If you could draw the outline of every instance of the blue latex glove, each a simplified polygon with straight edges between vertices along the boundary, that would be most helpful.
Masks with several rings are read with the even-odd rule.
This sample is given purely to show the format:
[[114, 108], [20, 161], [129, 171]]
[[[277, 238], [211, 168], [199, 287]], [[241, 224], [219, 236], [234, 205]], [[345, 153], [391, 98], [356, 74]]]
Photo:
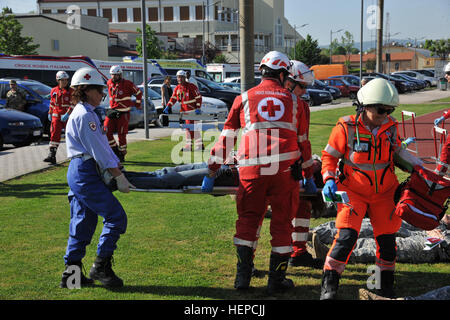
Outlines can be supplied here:
[[202, 113], [201, 109], [195, 109], [195, 114], [199, 115], [200, 114]]
[[335, 200], [336, 198], [336, 194], [335, 194], [337, 190], [337, 186], [334, 180], [335, 179], [329, 179], [325, 184], [322, 191], [328, 198]]
[[403, 148], [406, 149], [406, 148], [409, 144], [414, 143], [416, 142], [416, 138], [414, 137], [410, 137], [401, 142]]
[[48, 119], [51, 123], [52, 119], [52, 114], [48, 114]]
[[201, 190], [201, 191], [206, 193], [208, 192], [212, 192], [213, 190], [214, 185], [215, 177], [213, 177], [205, 176], [202, 183]]
[[164, 114], [169, 114], [170, 107], [169, 106], [165, 107], [165, 109], [163, 111]]
[[61, 120], [62, 122], [66, 122], [69, 117], [69, 113], [65, 113], [65, 114], [61, 116]]
[[303, 188], [305, 189], [305, 193], [310, 194], [316, 194], [317, 192], [317, 188], [315, 184], [314, 180], [311, 176], [311, 178], [305, 179], [303, 181]]
[[442, 122], [444, 121], [444, 116], [441, 116], [441, 117], [434, 120], [434, 125], [437, 126]]

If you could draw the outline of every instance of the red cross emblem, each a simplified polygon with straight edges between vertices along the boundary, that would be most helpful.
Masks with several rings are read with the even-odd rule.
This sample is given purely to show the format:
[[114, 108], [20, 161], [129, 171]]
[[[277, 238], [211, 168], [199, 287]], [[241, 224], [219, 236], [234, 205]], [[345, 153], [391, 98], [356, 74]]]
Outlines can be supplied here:
[[91, 76], [88, 74], [87, 74], [83, 77], [87, 80], [90, 80]]
[[280, 111], [281, 109], [280, 105], [275, 105], [273, 100], [269, 100], [268, 99], [267, 104], [268, 105], [262, 106], [262, 111], [264, 112], [268, 112], [269, 116], [270, 117], [274, 117], [276, 112], [276, 111]]

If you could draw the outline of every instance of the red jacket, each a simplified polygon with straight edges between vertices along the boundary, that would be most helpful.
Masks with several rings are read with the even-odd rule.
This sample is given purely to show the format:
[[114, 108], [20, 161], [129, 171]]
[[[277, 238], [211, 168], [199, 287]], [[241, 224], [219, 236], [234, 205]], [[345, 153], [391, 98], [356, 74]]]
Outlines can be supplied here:
[[176, 86], [170, 99], [167, 106], [172, 107], [178, 100], [181, 104], [181, 111], [188, 111], [200, 108], [202, 101], [202, 97], [197, 88], [194, 84], [186, 82], [183, 86], [180, 84]]
[[122, 78], [119, 82], [115, 83], [110, 78], [107, 83], [110, 100], [110, 107], [119, 111], [130, 111], [132, 104], [131, 97], [133, 94], [136, 98], [136, 103], [135, 101], [136, 108], [140, 109], [141, 107], [142, 91], [137, 88], [134, 83], [130, 81]]
[[71, 97], [74, 89], [70, 88], [66, 89], [66, 88], [62, 89], [57, 86], [52, 89], [50, 95], [50, 101], [49, 114], [64, 115], [68, 111], [74, 107], [71, 101]]
[[[209, 162], [209, 169], [216, 172], [235, 146], [239, 130], [242, 127], [242, 135], [238, 153], [239, 171], [240, 177], [244, 179], [253, 179], [265, 174], [275, 174], [288, 170], [290, 166], [302, 156], [302, 152], [308, 148], [307, 127], [304, 107], [301, 100], [280, 85], [276, 79], [265, 79], [260, 84], [237, 97], [234, 102], [218, 141], [211, 151], [211, 156]], [[269, 168], [273, 165], [277, 165], [277, 172], [273, 172]], [[307, 174], [309, 178], [312, 172]]]

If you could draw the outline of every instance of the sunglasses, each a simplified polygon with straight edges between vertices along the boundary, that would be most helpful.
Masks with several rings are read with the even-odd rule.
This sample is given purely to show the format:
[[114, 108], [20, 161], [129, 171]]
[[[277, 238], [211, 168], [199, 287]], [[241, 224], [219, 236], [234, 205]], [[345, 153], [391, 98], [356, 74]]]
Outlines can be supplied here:
[[450, 76], [450, 71], [445, 72], [446, 75], [449, 76]]
[[378, 114], [381, 115], [382, 115], [386, 113], [388, 115], [392, 113], [396, 109], [392, 108], [387, 109], [382, 106], [375, 106], [375, 110], [376, 109]]

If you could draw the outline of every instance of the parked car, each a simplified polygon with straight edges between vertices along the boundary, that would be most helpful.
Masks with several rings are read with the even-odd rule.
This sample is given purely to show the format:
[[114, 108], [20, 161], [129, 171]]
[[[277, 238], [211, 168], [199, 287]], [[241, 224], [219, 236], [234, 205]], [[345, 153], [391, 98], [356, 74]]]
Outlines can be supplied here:
[[356, 98], [356, 94], [359, 90], [359, 86], [357, 86], [350, 84], [347, 80], [339, 78], [329, 78], [322, 81], [327, 85], [338, 88], [341, 92], [343, 97], [351, 97], [349, 98], [354, 99]]
[[308, 103], [308, 106], [311, 107], [314, 105], [311, 103], [313, 103], [309, 94], [307, 90], [301, 97], [301, 99]]
[[[241, 94], [235, 90], [231, 89], [227, 89], [222, 86], [218, 83], [202, 78], [198, 77], [194, 77], [197, 81], [201, 95], [204, 97], [209, 97], [218, 99], [226, 103], [228, 110], [230, 110], [235, 98]], [[148, 83], [152, 85], [155, 84], [162, 84], [164, 80], [164, 77], [152, 77]], [[171, 85], [177, 86], [178, 84], [176, 77], [172, 77], [171, 81]]]
[[[240, 77], [235, 77], [225, 78], [223, 82], [226, 83], [235, 83], [240, 84], [241, 82], [241, 77], [239, 76]], [[255, 76], [255, 86], [261, 83], [262, 79], [262, 77], [260, 76]]]
[[430, 69], [411, 69], [411, 71], [413, 71], [423, 74], [423, 75], [431, 77], [436, 78], [435, 75], [435, 74], [434, 70]]
[[339, 88], [326, 85], [325, 83], [320, 80], [315, 79], [312, 85], [308, 85], [307, 88], [312, 89], [325, 90], [330, 92], [333, 98], [333, 99], [337, 99], [341, 97], [342, 96], [341, 92]]
[[406, 92], [411, 92], [415, 90], [418, 85], [419, 84], [414, 83], [410, 81], [400, 77], [397, 75], [390, 74], [389, 76], [391, 80], [392, 79], [400, 81], [404, 81], [406, 84]]
[[414, 89], [415, 90], [419, 90], [423, 89], [427, 87], [427, 83], [425, 81], [414, 78], [409, 76], [405, 74], [390, 74], [405, 80], [403, 81], [408, 81], [414, 84], [415, 84]]
[[310, 89], [306, 89], [311, 101], [309, 106], [318, 106], [325, 103], [331, 103], [333, 99], [332, 96], [330, 92], [326, 90]]
[[[203, 95], [201, 109], [203, 113], [217, 115], [215, 114], [223, 113], [228, 114], [228, 109], [226, 103], [218, 99], [204, 96]], [[153, 95], [152, 101], [158, 110], [158, 114], [161, 114], [163, 110], [161, 99], [161, 85], [155, 84], [151, 84], [147, 86], [149, 86], [149, 90], [153, 91], [152, 95]], [[179, 113], [181, 106], [179, 102], [176, 102], [172, 107], [172, 113]], [[172, 89], [176, 87], [172, 85]]]
[[361, 75], [366, 76], [372, 76], [382, 78], [392, 82], [396, 88], [399, 94], [400, 93], [405, 93], [408, 89], [408, 87], [405, 81], [399, 80], [392, 78], [385, 74], [376, 72], [373, 72], [369, 73], [364, 73]]
[[[48, 119], [48, 113], [50, 101], [50, 97], [51, 87], [34, 80], [26, 80], [18, 79], [14, 78], [16, 81], [19, 88], [23, 90], [26, 94], [26, 98], [27, 102], [25, 112], [33, 115], [39, 118], [44, 129], [44, 133], [49, 134], [50, 130], [50, 123]], [[2, 78], [0, 81], [0, 104], [6, 105], [6, 94], [10, 89], [9, 80], [13, 78]]]
[[426, 76], [418, 72], [410, 70], [406, 70], [408, 71], [401, 71], [393, 72], [393, 74], [405, 74], [409, 76], [417, 79], [426, 81], [428, 87], [435, 86], [437, 86], [438, 79], [433, 77]]
[[7, 109], [4, 105], [0, 105], [0, 150], [2, 149], [4, 144], [12, 144], [17, 147], [27, 146], [34, 142], [41, 140], [43, 133], [43, 127], [39, 118], [30, 114], [12, 109]]
[[351, 84], [356, 86], [360, 86], [360, 80], [358, 76], [352, 75], [340, 75], [336, 76], [332, 76], [328, 78], [341, 78], [346, 80]]
[[224, 82], [218, 83], [226, 88], [230, 88], [234, 90], [235, 90], [240, 93], [241, 91], [241, 85], [240, 83], [232, 82]]

